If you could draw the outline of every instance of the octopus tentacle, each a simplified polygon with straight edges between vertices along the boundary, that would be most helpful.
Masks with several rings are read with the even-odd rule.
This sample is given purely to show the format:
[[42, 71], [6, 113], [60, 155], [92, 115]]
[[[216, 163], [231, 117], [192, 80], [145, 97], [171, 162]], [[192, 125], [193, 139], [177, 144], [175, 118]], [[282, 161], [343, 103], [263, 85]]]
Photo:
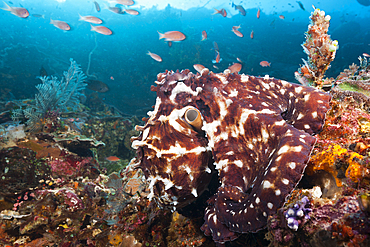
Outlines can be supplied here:
[[[232, 241], [236, 239], [238, 237], [237, 233], [230, 231], [230, 229], [220, 222], [215, 211], [215, 207], [210, 207], [205, 210], [205, 212], [204, 219], [206, 223], [202, 225], [201, 230], [205, 232], [203, 233], [207, 236], [212, 236], [213, 240], [218, 243], [224, 243], [228, 241]], [[215, 201], [215, 198], [213, 198], [208, 201], [212, 206]]]
[[[315, 142], [315, 138], [304, 132], [298, 130], [287, 124], [286, 125], [286, 134], [281, 137], [275, 151], [271, 154], [265, 154], [271, 157], [263, 167], [265, 167], [255, 179], [253, 186], [248, 194], [234, 186], [228, 186], [220, 187], [218, 191], [215, 206], [217, 217], [219, 221], [228, 226], [229, 230], [243, 233], [248, 232], [255, 232], [265, 227], [267, 223], [268, 216], [276, 213], [277, 209], [283, 206], [286, 198], [291, 192], [300, 180], [302, 176], [311, 151]], [[296, 138], [297, 134], [301, 138]]]

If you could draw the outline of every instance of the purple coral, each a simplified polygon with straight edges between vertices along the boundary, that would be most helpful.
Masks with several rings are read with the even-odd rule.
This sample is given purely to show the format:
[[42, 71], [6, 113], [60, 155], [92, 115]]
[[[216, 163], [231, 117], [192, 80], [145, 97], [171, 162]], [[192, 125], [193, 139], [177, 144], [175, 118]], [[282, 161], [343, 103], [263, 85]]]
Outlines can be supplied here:
[[309, 208], [306, 207], [310, 205], [309, 201], [310, 202], [307, 196], [304, 196], [298, 203], [294, 204], [293, 208], [289, 208], [284, 214], [287, 222], [287, 226], [291, 229], [297, 231], [299, 226], [300, 222], [302, 222], [302, 218], [306, 219], [310, 218], [309, 214], [312, 210], [313, 209]]
[[57, 193], [59, 195], [61, 195], [64, 200], [65, 204], [66, 204], [70, 207], [68, 208], [73, 211], [77, 209], [82, 209], [85, 207], [83, 202], [79, 197], [74, 190], [67, 188], [69, 189], [62, 188], [64, 189], [60, 189]]

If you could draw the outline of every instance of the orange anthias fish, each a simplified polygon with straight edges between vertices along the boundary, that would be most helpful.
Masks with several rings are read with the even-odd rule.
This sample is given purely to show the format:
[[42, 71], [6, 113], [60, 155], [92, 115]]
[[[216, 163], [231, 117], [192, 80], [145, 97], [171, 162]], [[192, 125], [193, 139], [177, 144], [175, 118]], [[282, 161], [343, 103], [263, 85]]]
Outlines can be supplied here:
[[235, 29], [232, 29], [233, 32], [239, 37], [243, 37], [244, 35], [239, 31]]
[[220, 63], [222, 60], [222, 58], [220, 58], [220, 54], [219, 51], [216, 50], [216, 56], [215, 60], [212, 60], [212, 63]]
[[115, 156], [108, 156], [110, 157], [106, 157], [105, 159], [112, 162], [116, 162], [120, 160], [121, 159]]
[[125, 12], [131, 15], [139, 15], [139, 12], [133, 9], [125, 9]]
[[250, 36], [251, 39], [255, 38], [254, 37], [254, 31], [252, 29]]
[[257, 14], [257, 18], [260, 18], [260, 9], [258, 9]]
[[200, 41], [203, 41], [207, 39], [207, 32], [203, 30], [202, 33], [202, 40]]
[[227, 13], [225, 9], [223, 8], [220, 10], [215, 9], [215, 13], [212, 14], [219, 14], [223, 16], [224, 17], [228, 16], [227, 15]]
[[12, 7], [7, 4], [4, 1], [4, 5], [5, 4], [7, 8], [2, 8], [3, 10], [10, 11], [12, 14], [22, 18], [26, 18], [30, 15], [29, 14], [28, 10], [22, 7]]
[[272, 64], [267, 61], [261, 61], [260, 64], [262, 67], [270, 67], [270, 65], [270, 64]]
[[237, 30], [241, 27], [239, 26], [234, 26], [233, 25], [232, 30], [238, 37], [243, 37], [244, 35], [239, 31]]
[[80, 17], [79, 21], [80, 19], [80, 21], [84, 21], [95, 24], [101, 24], [103, 21], [99, 18], [92, 16], [83, 16], [79, 15]]
[[200, 64], [194, 64], [193, 66], [196, 71], [200, 73], [201, 73], [201, 71], [206, 67]]
[[283, 15], [279, 15], [279, 18], [283, 20], [285, 19], [285, 16]]
[[370, 55], [366, 53], [361, 54], [365, 57], [370, 57]]
[[185, 39], [187, 37], [184, 34], [178, 31], [169, 31], [163, 34], [159, 32], [158, 31], [159, 37], [159, 39], [165, 39], [165, 41], [181, 41]]
[[231, 72], [232, 73], [236, 73], [234, 72], [238, 73], [242, 68], [242, 65], [239, 63], [234, 63], [234, 64], [228, 67], [228, 68]]
[[94, 31], [101, 34], [106, 35], [112, 35], [113, 33], [110, 29], [104, 26], [92, 26], [91, 24], [91, 31]]
[[162, 58], [158, 55], [154, 53], [151, 53], [149, 50], [147, 54], [147, 55], [151, 56], [151, 58], [159, 62], [162, 62]]
[[71, 29], [71, 28], [68, 23], [64, 22], [65, 21], [53, 20], [51, 18], [50, 24], [52, 24], [56, 27], [62, 30], [67, 31]]

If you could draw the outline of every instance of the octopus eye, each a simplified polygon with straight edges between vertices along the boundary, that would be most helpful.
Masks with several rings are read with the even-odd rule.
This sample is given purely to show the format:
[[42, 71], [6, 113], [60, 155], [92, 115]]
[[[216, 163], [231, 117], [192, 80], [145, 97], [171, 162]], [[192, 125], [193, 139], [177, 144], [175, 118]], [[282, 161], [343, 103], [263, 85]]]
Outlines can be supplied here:
[[184, 115], [185, 121], [197, 131], [200, 132], [201, 130], [202, 124], [202, 119], [201, 114], [198, 109], [192, 107], [192, 108], [187, 109]]

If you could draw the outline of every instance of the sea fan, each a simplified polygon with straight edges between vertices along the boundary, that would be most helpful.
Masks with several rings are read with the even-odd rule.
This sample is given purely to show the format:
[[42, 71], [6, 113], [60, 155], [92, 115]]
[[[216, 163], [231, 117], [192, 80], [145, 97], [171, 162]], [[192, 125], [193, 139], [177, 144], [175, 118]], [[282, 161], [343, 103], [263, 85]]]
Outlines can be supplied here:
[[86, 77], [80, 68], [73, 59], [70, 60], [71, 64], [68, 70], [63, 73], [64, 77], [61, 81], [58, 81], [56, 77], [40, 77], [43, 83], [36, 86], [39, 92], [36, 96], [36, 108], [40, 111], [44, 113], [48, 111], [58, 109], [62, 111], [66, 111], [70, 108], [72, 110], [77, 110], [79, 103], [79, 99], [82, 95], [81, 91], [88, 85], [83, 82]]
[[83, 96], [82, 91], [88, 85], [83, 82], [86, 77], [77, 63], [70, 58], [71, 64], [68, 70], [63, 73], [64, 77], [60, 82], [55, 76], [48, 77], [38, 77], [42, 80], [42, 84], [38, 84], [36, 87], [39, 93], [35, 95], [35, 105], [28, 106], [27, 108], [13, 111], [12, 117], [14, 121], [21, 119], [21, 117], [28, 119], [26, 123], [28, 127], [31, 131], [37, 131], [42, 127], [41, 121], [47, 112], [52, 111], [60, 111], [64, 112], [77, 110], [80, 102], [80, 97]]

